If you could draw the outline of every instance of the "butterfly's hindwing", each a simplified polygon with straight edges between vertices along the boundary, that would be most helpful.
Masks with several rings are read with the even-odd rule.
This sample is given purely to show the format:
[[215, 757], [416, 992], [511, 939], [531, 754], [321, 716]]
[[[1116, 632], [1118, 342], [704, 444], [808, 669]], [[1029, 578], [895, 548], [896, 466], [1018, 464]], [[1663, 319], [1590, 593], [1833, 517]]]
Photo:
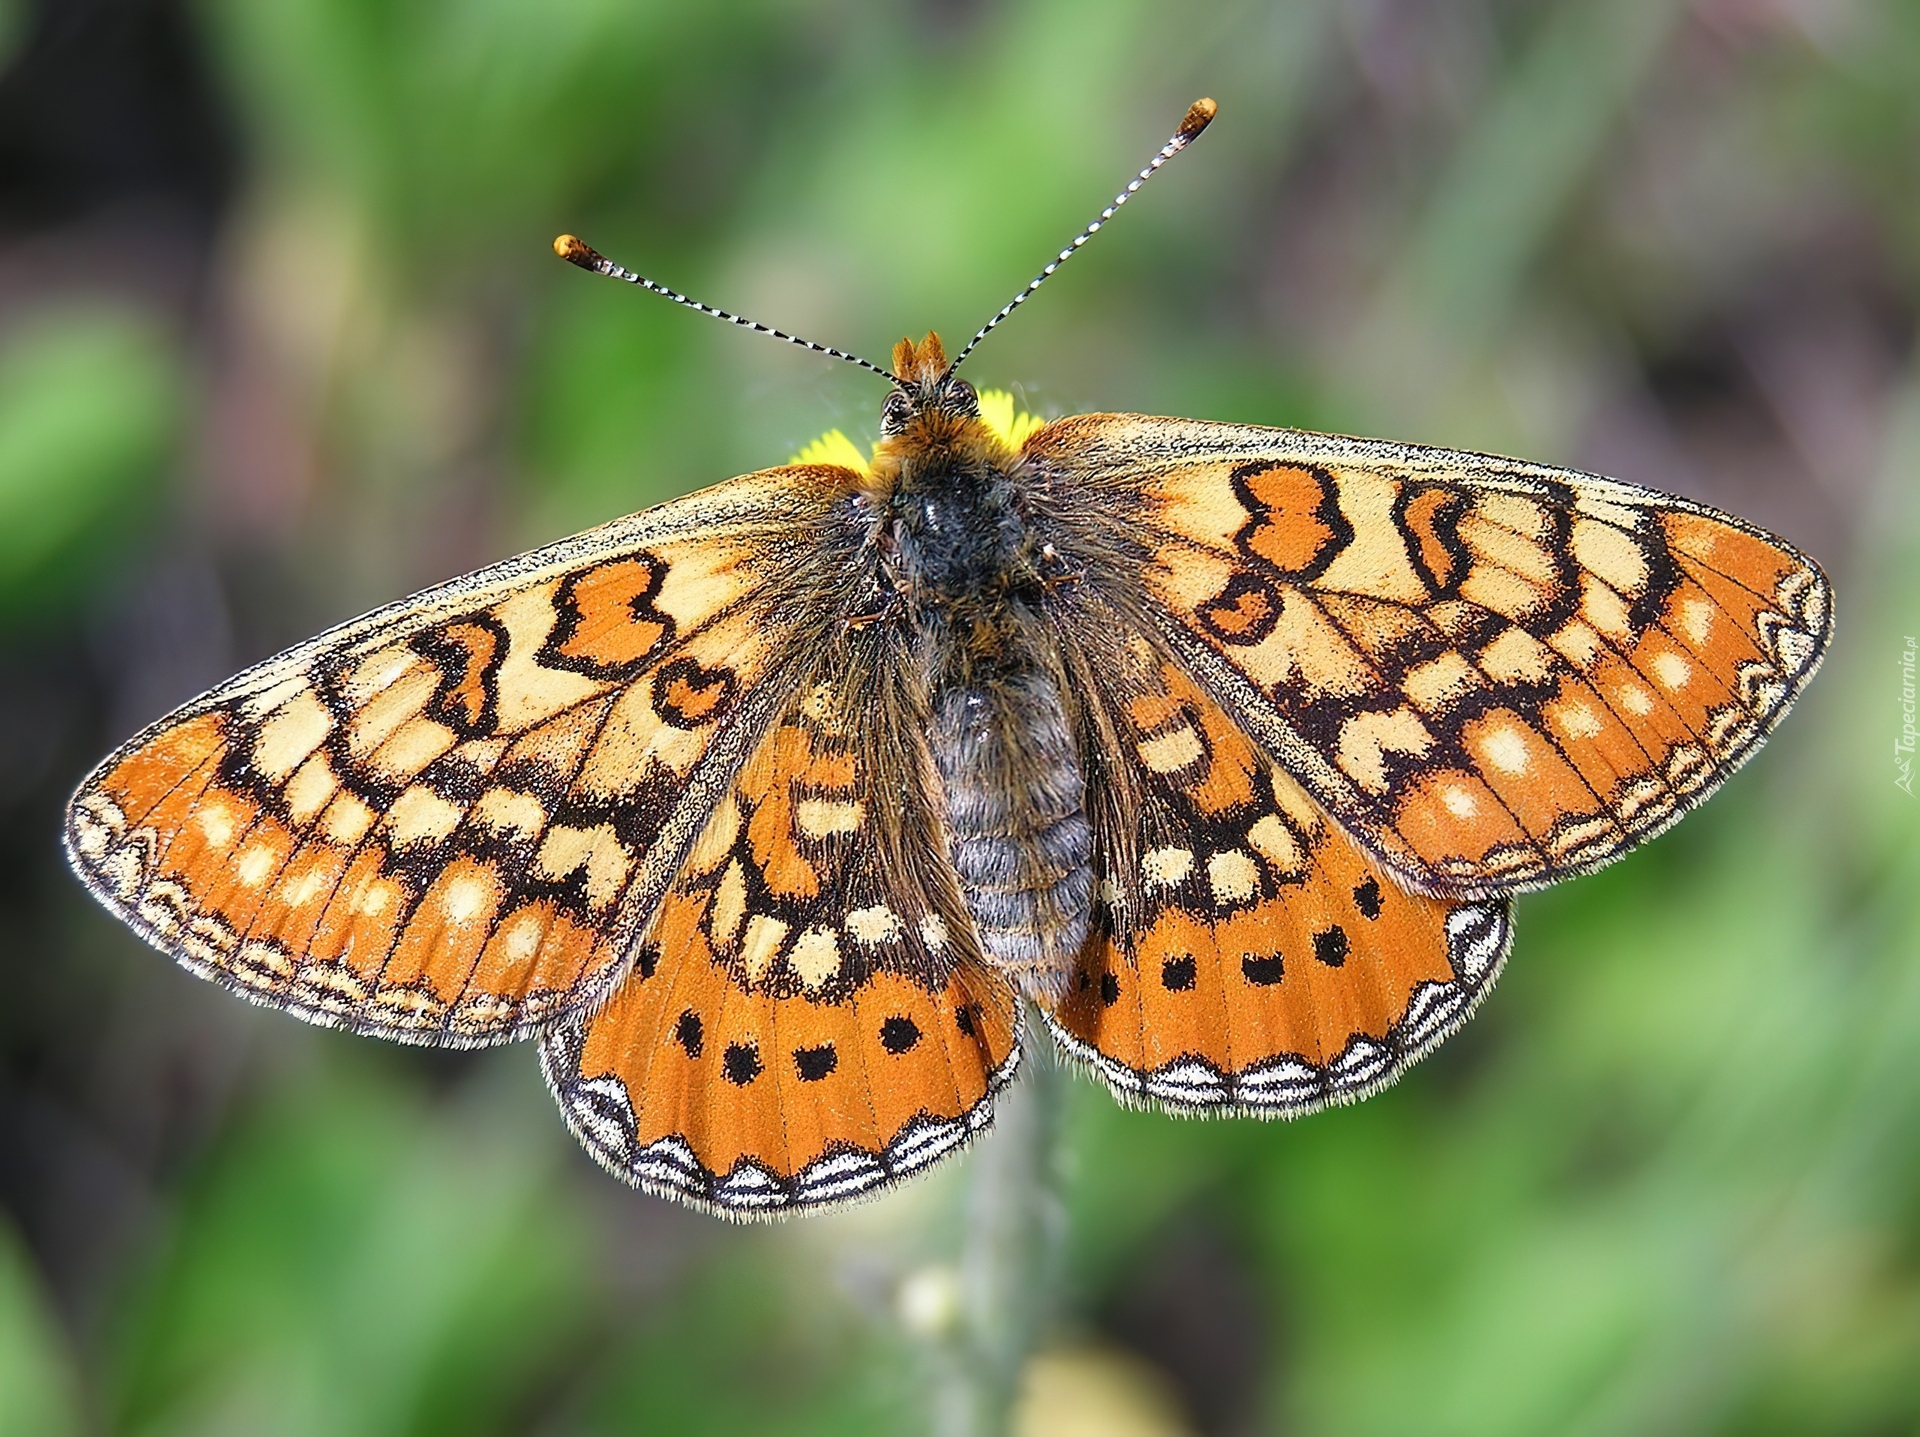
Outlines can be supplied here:
[[1096, 749], [1090, 762], [1099, 892], [1092, 938], [1050, 1023], [1063, 1046], [1095, 1067], [1120, 1097], [1178, 1111], [1294, 1116], [1361, 1097], [1390, 1082], [1462, 1022], [1496, 978], [1511, 939], [1510, 913], [1503, 901], [1449, 901], [1407, 893], [1238, 728], [1163, 648], [1143, 636], [1117, 648], [1088, 633], [1085, 641], [1102, 657], [1081, 667]]
[[1290, 773], [1409, 885], [1438, 894], [1497, 894], [1543, 885], [1608, 863], [1703, 800], [1759, 745], [1813, 674], [1831, 632], [1830, 590], [1817, 566], [1778, 540], [1698, 505], [1587, 475], [1455, 452], [1250, 427], [1125, 416], [1083, 416], [1052, 424], [1029, 440], [1026, 454], [1079, 502], [1085, 527], [1122, 533], [1145, 553], [1145, 604], [1184, 663]]
[[313, 1021], [415, 1042], [462, 1046], [510, 1039], [603, 992], [625, 963], [631, 941], [718, 796], [714, 769], [728, 769], [777, 696], [771, 677], [794, 634], [819, 618], [791, 600], [832, 490], [852, 480], [843, 471], [790, 469], [749, 476], [429, 591], [330, 632], [229, 682], [138, 736], [87, 778], [71, 804], [66, 839], [77, 868], [101, 899], [147, 938], [201, 975]]
[[544, 1067], [570, 1125], [599, 1162], [626, 1181], [734, 1216], [772, 1215], [854, 1199], [923, 1167], [980, 1132], [1018, 1059], [1018, 1028], [1012, 989], [984, 964], [946, 853], [931, 788], [924, 715], [901, 682], [904, 666], [890, 636], [876, 628], [855, 630], [823, 653], [821, 667], [739, 770], [645, 932], [636, 965], [600, 1011], [570, 1016], [544, 1040]]

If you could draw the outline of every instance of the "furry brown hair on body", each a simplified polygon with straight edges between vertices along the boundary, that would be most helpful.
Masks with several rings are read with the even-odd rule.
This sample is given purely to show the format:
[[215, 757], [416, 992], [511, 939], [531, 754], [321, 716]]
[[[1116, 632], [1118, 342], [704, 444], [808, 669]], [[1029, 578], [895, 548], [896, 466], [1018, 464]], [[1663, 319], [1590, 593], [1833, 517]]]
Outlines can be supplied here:
[[1043, 613], [1050, 588], [1069, 573], [1057, 550], [1035, 524], [1031, 493], [1044, 479], [981, 421], [974, 389], [950, 373], [938, 335], [929, 333], [919, 345], [902, 339], [893, 358], [902, 382], [887, 399], [873, 471], [873, 539], [886, 611], [920, 638], [931, 752], [944, 789], [952, 859], [986, 956], [1032, 996], [1057, 1001], [1088, 932], [1093, 881], [1085, 779], [1054, 638]]

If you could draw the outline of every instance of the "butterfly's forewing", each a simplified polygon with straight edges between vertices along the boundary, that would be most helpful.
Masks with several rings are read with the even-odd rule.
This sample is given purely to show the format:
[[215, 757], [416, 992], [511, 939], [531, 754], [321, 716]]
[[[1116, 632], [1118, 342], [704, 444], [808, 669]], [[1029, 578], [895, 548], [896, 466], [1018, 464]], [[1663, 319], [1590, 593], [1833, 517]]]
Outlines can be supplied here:
[[1011, 988], [982, 962], [943, 844], [925, 744], [925, 720], [901, 683], [905, 662], [878, 628], [861, 628], [824, 647], [823, 663], [740, 769], [644, 935], [635, 967], [601, 1010], [569, 1016], [543, 1044], [547, 1074], [571, 1126], [599, 1162], [626, 1181], [735, 1216], [771, 1215], [848, 1200], [921, 1168], [981, 1131], [1017, 1060], [1017, 1018]]
[[1430, 893], [1489, 894], [1540, 886], [1602, 865], [1659, 831], [1713, 791], [1766, 737], [1817, 667], [1830, 631], [1830, 590], [1818, 567], [1781, 541], [1700, 505], [1582, 474], [1456, 452], [1242, 426], [1098, 414], [1059, 421], [1032, 437], [1025, 450], [1143, 562], [1149, 609], [1162, 617], [1163, 635], [1208, 690], [1329, 811], [1409, 884]]
[[230, 681], [138, 735], [85, 780], [69, 807], [67, 842], [76, 867], [97, 896], [145, 937], [201, 975], [313, 1021], [404, 1040], [457, 1046], [504, 1041], [606, 991], [755, 728], [768, 719], [780, 663], [817, 617], [801, 602], [823, 512], [853, 476], [830, 468], [787, 468], [744, 477], [447, 584], [331, 631]]
[[1506, 955], [1511, 929], [1505, 902], [1441, 900], [1406, 892], [1255, 745], [1162, 647], [1140, 637], [1082, 669], [1097, 757], [1091, 767], [1098, 893], [1093, 936], [1050, 1023], [1066, 1048], [1095, 1065], [1120, 1097], [1182, 1111], [1235, 1111], [1286, 1117], [1362, 1097], [1388, 1082], [1457, 1027], [1492, 984]]

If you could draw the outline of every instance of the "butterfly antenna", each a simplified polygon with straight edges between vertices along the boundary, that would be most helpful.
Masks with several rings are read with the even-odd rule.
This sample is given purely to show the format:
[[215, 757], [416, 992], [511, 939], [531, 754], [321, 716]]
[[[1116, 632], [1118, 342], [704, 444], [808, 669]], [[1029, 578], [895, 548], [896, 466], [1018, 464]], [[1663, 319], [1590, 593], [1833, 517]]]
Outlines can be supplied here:
[[803, 339], [767, 325], [700, 302], [614, 263], [572, 234], [564, 234], [555, 239], [553, 247], [559, 257], [581, 268], [636, 285], [686, 307], [758, 333], [855, 364], [888, 380], [897, 386], [902, 382], [889, 371], [851, 353]]
[[963, 348], [947, 370], [950, 375], [983, 339], [1022, 304], [1058, 269], [1114, 216], [1117, 212], [1161, 167], [1198, 137], [1218, 112], [1216, 103], [1211, 98], [1201, 98], [1191, 105], [1173, 136], [1100, 214], [1091, 222], [1026, 286], [982, 327]]

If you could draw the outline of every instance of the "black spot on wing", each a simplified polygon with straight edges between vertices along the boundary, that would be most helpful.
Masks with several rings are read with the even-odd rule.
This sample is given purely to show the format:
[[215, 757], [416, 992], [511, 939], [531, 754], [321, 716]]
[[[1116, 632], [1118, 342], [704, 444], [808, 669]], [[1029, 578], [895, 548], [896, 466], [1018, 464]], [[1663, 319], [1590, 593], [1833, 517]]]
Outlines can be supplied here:
[[1262, 956], [1247, 955], [1242, 958], [1242, 969], [1245, 980], [1257, 986], [1269, 986], [1281, 983], [1283, 976], [1283, 960], [1279, 954]]
[[837, 1054], [831, 1042], [814, 1047], [796, 1049], [793, 1054], [798, 1078], [804, 1082], [822, 1081], [837, 1068]]
[[764, 1070], [756, 1048], [753, 1043], [732, 1043], [726, 1048], [723, 1058], [723, 1072], [728, 1081], [738, 1086], [745, 1086], [753, 1082]]
[[703, 1025], [699, 1014], [690, 1009], [682, 1013], [675, 1025], [674, 1035], [689, 1057], [697, 1058], [701, 1055], [703, 1044]]

